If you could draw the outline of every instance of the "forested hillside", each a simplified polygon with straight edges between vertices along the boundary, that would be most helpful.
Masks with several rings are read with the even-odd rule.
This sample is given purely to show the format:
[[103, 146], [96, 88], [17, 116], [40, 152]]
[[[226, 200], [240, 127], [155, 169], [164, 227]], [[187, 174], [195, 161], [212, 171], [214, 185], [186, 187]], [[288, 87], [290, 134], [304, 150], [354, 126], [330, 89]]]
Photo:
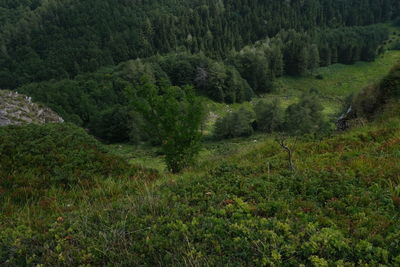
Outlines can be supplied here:
[[66, 1], [52, 0], [21, 0], [17, 1], [1, 0], [0, 5], [0, 88], [14, 88], [29, 82], [73, 77], [80, 73], [95, 71], [101, 66], [112, 65], [131, 59], [176, 51], [202, 52], [207, 56], [217, 59], [226, 57], [233, 50], [239, 51], [246, 45], [267, 37], [273, 37], [283, 30], [293, 29], [298, 32], [306, 31], [310, 32], [316, 28], [332, 28], [352, 26], [362, 26], [392, 20], [400, 10], [398, 0], [344, 0], [332, 1], [328, 0], [280, 1], [248, 0], [244, 1], [230, 0], [157, 0], [139, 1], [89, 0], [85, 1], [71, 0]]
[[[295, 266], [336, 267], [400, 266], [400, 0], [0, 0], [0, 97], [0, 140], [0, 266]], [[44, 112], [49, 109], [53, 119], [49, 120]]]

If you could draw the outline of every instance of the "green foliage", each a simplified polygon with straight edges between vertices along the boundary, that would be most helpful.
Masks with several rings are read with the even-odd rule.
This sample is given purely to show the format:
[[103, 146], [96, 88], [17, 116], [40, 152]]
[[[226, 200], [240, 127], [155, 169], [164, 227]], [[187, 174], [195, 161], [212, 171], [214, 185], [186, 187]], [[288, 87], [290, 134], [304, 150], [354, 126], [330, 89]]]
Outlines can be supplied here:
[[248, 48], [241, 51], [234, 59], [234, 64], [241, 74], [243, 78], [247, 81], [253, 90], [257, 93], [263, 93], [271, 91], [273, 78], [271, 72], [272, 66], [268, 66], [268, 60], [263, 52], [260, 53], [249, 48]]
[[302, 33], [297, 32], [292, 30], [285, 32], [281, 32], [280, 35], [284, 43], [286, 44], [283, 52], [284, 56], [285, 68], [286, 73], [290, 75], [301, 75], [305, 74], [309, 65], [308, 60], [309, 62], [309, 51], [308, 47], [311, 42], [309, 35]]
[[316, 90], [311, 90], [304, 93], [298, 102], [290, 105], [285, 111], [277, 99], [270, 101], [261, 100], [255, 105], [254, 109], [255, 117], [253, 111], [249, 111], [242, 107], [239, 111], [229, 113], [224, 117], [218, 119], [215, 124], [214, 129], [214, 136], [218, 139], [227, 139], [237, 137], [249, 136], [253, 134], [254, 129], [265, 133], [284, 132], [293, 135], [325, 135], [331, 133], [331, 126], [323, 113], [324, 107], [322, 106], [319, 94]]
[[[133, 114], [125, 114], [128, 102], [124, 93], [126, 88], [133, 88], [140, 83], [141, 77], [146, 76], [152, 83], [162, 87], [173, 85], [179, 86], [192, 85], [198, 94], [206, 96], [215, 101], [229, 103], [240, 103], [251, 100], [255, 93], [259, 94], [273, 91], [276, 79], [284, 74], [299, 75], [314, 71], [323, 61], [330, 64], [335, 62], [352, 63], [358, 60], [373, 60], [377, 55], [377, 48], [387, 36], [386, 27], [373, 25], [361, 27], [344, 27], [340, 29], [317, 30], [305, 32], [296, 30], [282, 30], [274, 37], [245, 47], [239, 52], [232, 52], [226, 61], [209, 59], [203, 53], [193, 54], [182, 51], [178, 53], [126, 61], [114, 67], [100, 68], [96, 67], [85, 72], [99, 70], [96, 72], [79, 75], [80, 70], [69, 76], [65, 70], [59, 80], [26, 84], [17, 90], [33, 97], [33, 100], [47, 105], [61, 115], [65, 120], [87, 128], [98, 137], [107, 142], [138, 142], [147, 138], [141, 134], [141, 118]], [[30, 46], [19, 49], [22, 59], [34, 54], [30, 61], [41, 61]], [[16, 81], [14, 75], [19, 71], [1, 71], [0, 81]], [[22, 70], [26, 74], [20, 76], [26, 78], [29, 71], [38, 76], [42, 71], [30, 63], [24, 63], [23, 68], [32, 68], [32, 71]], [[116, 121], [111, 118], [118, 113], [119, 117]], [[107, 128], [107, 121], [113, 124]], [[147, 25], [146, 30], [153, 28]], [[89, 63], [93, 60], [92, 56]]]
[[[196, 1], [167, 0], [159, 1], [134, 1], [88, 0], [84, 2], [76, 0], [67, 2], [51, 0], [47, 1], [19, 1], [15, 4], [8, 0], [1, 3], [0, 22], [1, 43], [0, 60], [1, 77], [0, 88], [15, 88], [24, 84], [54, 79], [72, 78], [79, 74], [95, 71], [101, 67], [117, 64], [132, 59], [179, 51], [195, 53], [202, 52], [213, 58], [222, 58], [231, 53], [268, 36], [275, 36], [280, 30], [312, 31], [318, 27], [322, 29], [355, 26], [360, 26], [389, 21], [400, 11], [396, 0], [385, 0], [378, 3], [371, 0], [350, 0], [339, 3], [322, 0], [295, 1], [288, 3], [252, 0], [246, 1], [223, 0], [219, 1], [202, 0]], [[297, 60], [294, 54], [288, 58], [293, 62], [304, 63], [306, 52], [299, 44], [292, 44], [292, 52], [299, 52]], [[346, 47], [346, 53], [352, 53], [351, 61], [355, 59], [360, 45], [354, 47]], [[303, 63], [292, 69], [290, 64], [285, 64], [290, 73], [303, 70]], [[342, 53], [332, 46], [331, 54]], [[330, 50], [332, 45], [328, 40], [324, 47]], [[338, 38], [335, 43], [341, 43]], [[355, 42], [356, 36], [351, 42]]]
[[249, 136], [253, 134], [252, 122], [254, 121], [254, 116], [252, 112], [243, 108], [235, 112], [231, 112], [216, 121], [214, 129], [214, 137], [217, 139], [225, 139], [239, 137], [244, 137]]
[[311, 71], [312, 74], [319, 66], [320, 68], [320, 57], [319, 53], [318, 46], [314, 44], [309, 48], [309, 53], [308, 64], [307, 68]]
[[107, 109], [96, 115], [94, 117], [91, 121], [89, 127], [95, 136], [114, 143], [123, 142], [127, 140], [132, 140], [134, 144], [138, 142], [137, 141], [142, 139], [138, 131], [140, 123], [140, 117], [136, 116], [136, 119], [133, 118], [134, 114], [129, 112], [128, 108], [126, 107], [116, 105], [108, 109]]
[[[127, 101], [124, 92], [124, 88], [132, 85], [116, 75], [106, 71], [106, 73], [97, 73], [81, 76], [73, 80], [62, 80], [57, 82], [53, 81], [49, 82], [33, 83], [20, 88], [17, 90], [32, 97], [33, 101], [45, 104], [55, 111], [68, 122], [71, 122], [88, 128], [92, 131], [97, 133], [99, 129], [93, 129], [97, 126], [93, 121], [98, 119], [101, 114], [112, 109], [116, 110], [121, 106], [127, 106]], [[107, 136], [100, 136], [104, 138]]]
[[[399, 263], [400, 233], [399, 207], [395, 202], [387, 182], [398, 188], [398, 179], [393, 178], [400, 172], [400, 167], [397, 163], [400, 135], [399, 118], [381, 124], [374, 124], [317, 142], [299, 140], [295, 154], [297, 165], [297, 173], [288, 173], [286, 169], [286, 155], [273, 140], [267, 137], [260, 143], [236, 140], [231, 142], [214, 144], [220, 147], [205, 156], [202, 166], [185, 174], [163, 178], [154, 183], [134, 183], [133, 179], [112, 178], [98, 181], [98, 187], [83, 190], [76, 187], [76, 193], [68, 194], [61, 190], [44, 193], [44, 200], [51, 201], [48, 208], [43, 200], [30, 203], [27, 209], [13, 208], [2, 202], [5, 212], [0, 215], [0, 264], [25, 265], [125, 265], [206, 265], [349, 266], [383, 265], [396, 267]], [[69, 209], [65, 208], [66, 203], [72, 204]]]
[[256, 116], [257, 130], [268, 133], [277, 132], [281, 131], [283, 129], [284, 119], [284, 111], [281, 106], [279, 100], [275, 100], [271, 102], [264, 101], [260, 101], [256, 104], [255, 109]]
[[173, 85], [193, 85], [197, 93], [208, 97], [216, 101], [231, 103], [247, 101], [252, 98], [253, 92], [248, 84], [234, 67], [210, 59], [201, 55], [191, 55], [184, 53], [150, 58], [144, 60], [138, 59], [125, 62], [115, 67], [106, 68], [94, 73], [77, 76], [75, 79], [34, 83], [21, 87], [17, 90], [32, 97], [34, 101], [45, 104], [54, 110], [67, 121], [89, 129], [91, 133], [108, 142], [137, 142], [146, 138], [140, 134], [142, 125], [140, 116], [128, 112], [128, 101], [125, 92], [130, 90], [134, 90], [144, 76], [151, 82], [162, 87]]
[[194, 86], [198, 93], [206, 96], [215, 101], [220, 102], [233, 103], [246, 101], [250, 100], [253, 95], [252, 90], [246, 81], [241, 76], [234, 67], [227, 65], [222, 62], [215, 61], [200, 54], [196, 55], [187, 54], [173, 54], [162, 57], [155, 58], [160, 66], [167, 74], [173, 85], [179, 86], [190, 85]]
[[380, 110], [381, 112], [386, 104], [391, 101], [397, 101], [400, 97], [400, 65], [396, 65], [386, 77], [382, 79], [382, 81], [375, 85], [372, 85], [366, 88], [355, 97], [352, 104], [352, 110], [353, 108], [352, 117], [358, 117], [371, 118], [375, 116]]
[[328, 126], [324, 118], [323, 111], [324, 107], [322, 106], [317, 92], [312, 90], [311, 90], [303, 94], [299, 102], [291, 105], [287, 108], [285, 116], [285, 130], [292, 134], [313, 134], [320, 133], [326, 130]]
[[378, 54], [384, 52], [378, 49], [388, 37], [388, 30], [386, 26], [378, 25], [372, 25], [361, 27], [343, 27], [339, 29], [316, 29], [310, 32], [304, 32], [293, 30], [282, 30], [275, 36], [262, 41], [258, 41], [253, 45], [244, 47], [241, 51], [232, 55], [229, 61], [234, 65], [256, 93], [263, 93], [271, 91], [276, 77], [280, 77], [284, 73], [290, 75], [301, 75], [309, 73], [313, 74], [316, 69], [321, 66], [327, 66], [335, 63], [352, 64], [359, 60], [368, 61], [374, 61]]
[[140, 86], [138, 90], [139, 99], [133, 99], [134, 105], [134, 109], [141, 113], [146, 121], [149, 135], [153, 136], [159, 141], [168, 168], [171, 172], [175, 173], [179, 172], [193, 163], [195, 156], [200, 152], [202, 135], [200, 130], [204, 117], [204, 112], [202, 103], [198, 97], [196, 97], [191, 87], [158, 87], [147, 82]]
[[44, 191], [54, 186], [67, 188], [80, 183], [85, 184], [90, 184], [95, 176], [120, 175], [128, 170], [128, 166], [122, 159], [109, 155], [96, 140], [79, 127], [67, 124], [49, 124], [41, 126], [35, 125], [0, 127], [0, 134], [0, 178], [0, 190], [7, 195], [12, 195], [14, 199], [23, 200], [39, 196]]

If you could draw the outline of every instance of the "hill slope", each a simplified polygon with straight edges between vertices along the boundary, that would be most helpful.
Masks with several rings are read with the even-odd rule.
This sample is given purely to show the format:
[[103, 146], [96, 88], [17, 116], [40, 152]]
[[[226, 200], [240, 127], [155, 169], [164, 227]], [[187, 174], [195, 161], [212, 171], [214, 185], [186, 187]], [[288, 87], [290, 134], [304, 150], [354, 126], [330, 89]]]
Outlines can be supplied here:
[[21, 200], [22, 202], [39, 199], [54, 187], [67, 189], [72, 187], [90, 185], [96, 177], [102, 177], [111, 175], [118, 176], [129, 170], [129, 166], [123, 159], [107, 154], [102, 145], [82, 129], [71, 124], [49, 124], [42, 125], [15, 125], [0, 127], [0, 201], [7, 201]]
[[[51, 265], [106, 264], [209, 266], [207, 265], [276, 266], [374, 266], [380, 265], [395, 266], [400, 265], [400, 175], [400, 123], [398, 98], [393, 97], [390, 106], [375, 122], [323, 140], [287, 139], [287, 143], [294, 151], [295, 172], [289, 171], [286, 153], [272, 137], [266, 136], [263, 142], [235, 141], [214, 144], [210, 153], [204, 156], [198, 166], [181, 175], [163, 175], [157, 180], [146, 171], [128, 179], [115, 177], [95, 179], [91, 187], [83, 188], [76, 186], [67, 191], [57, 187], [45, 192], [41, 198], [22, 208], [9, 200], [1, 202], [0, 226], [3, 230], [0, 234], [0, 263], [8, 265], [45, 264]], [[383, 89], [398, 89], [397, 85], [393, 87], [379, 87]]]

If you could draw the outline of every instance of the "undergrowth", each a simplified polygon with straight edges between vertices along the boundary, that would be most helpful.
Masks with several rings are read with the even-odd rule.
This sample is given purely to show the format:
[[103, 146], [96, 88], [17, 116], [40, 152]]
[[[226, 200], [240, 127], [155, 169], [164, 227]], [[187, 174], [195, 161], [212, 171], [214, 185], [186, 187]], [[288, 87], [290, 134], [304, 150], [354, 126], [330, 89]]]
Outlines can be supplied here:
[[44, 264], [49, 265], [175, 265], [206, 266], [210, 265], [247, 266], [349, 266], [398, 266], [400, 262], [400, 202], [397, 189], [400, 179], [400, 122], [398, 118], [386, 118], [385, 122], [377, 122], [319, 142], [304, 140], [299, 140], [295, 150], [296, 173], [288, 170], [286, 154], [271, 137], [258, 142], [239, 141], [234, 153], [225, 153], [224, 147], [218, 147], [203, 158], [203, 163], [181, 175], [157, 175], [145, 170], [124, 177], [94, 178], [91, 187], [72, 186], [69, 190], [54, 187], [44, 192], [40, 199], [24, 205], [5, 203], [1, 206], [4, 212], [0, 217], [0, 263], [7, 266]]

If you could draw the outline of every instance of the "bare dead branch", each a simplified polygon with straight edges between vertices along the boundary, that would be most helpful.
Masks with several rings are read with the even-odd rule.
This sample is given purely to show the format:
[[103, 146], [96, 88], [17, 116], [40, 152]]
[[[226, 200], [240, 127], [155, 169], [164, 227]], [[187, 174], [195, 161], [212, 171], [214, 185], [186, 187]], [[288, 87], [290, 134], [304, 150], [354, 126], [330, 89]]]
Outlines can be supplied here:
[[295, 165], [293, 159], [293, 155], [297, 144], [298, 138], [296, 137], [291, 147], [287, 144], [287, 138], [284, 136], [282, 135], [276, 138], [276, 142], [287, 152], [288, 156], [289, 170], [293, 172], [296, 170]]

